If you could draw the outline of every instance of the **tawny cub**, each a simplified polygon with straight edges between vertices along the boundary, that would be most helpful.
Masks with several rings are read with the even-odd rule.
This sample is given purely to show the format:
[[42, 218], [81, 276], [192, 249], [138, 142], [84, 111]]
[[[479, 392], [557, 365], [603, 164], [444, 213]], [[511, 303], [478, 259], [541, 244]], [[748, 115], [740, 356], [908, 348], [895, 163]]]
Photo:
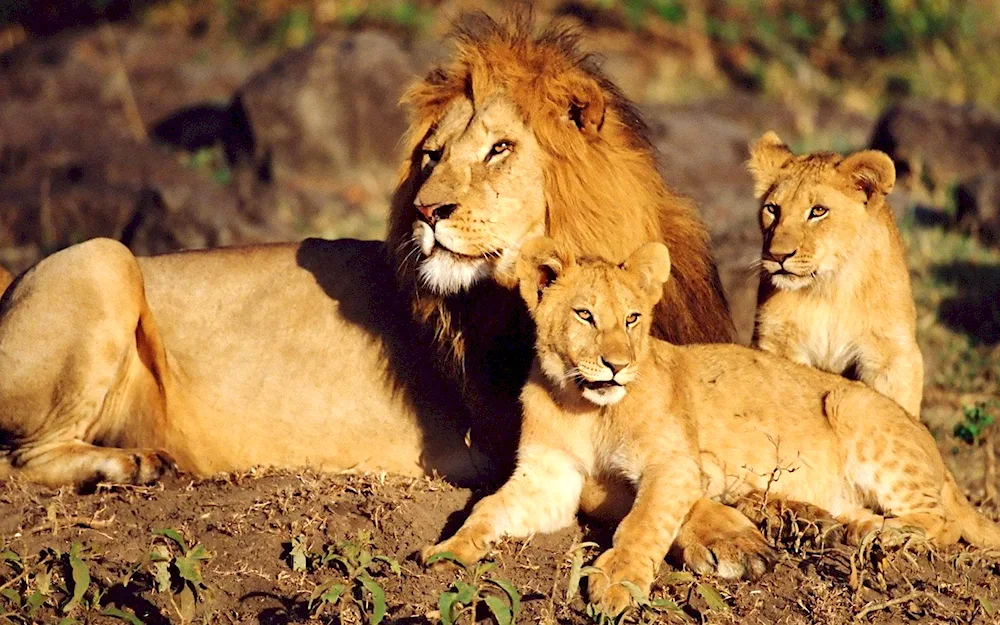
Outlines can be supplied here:
[[915, 526], [941, 544], [964, 538], [975, 545], [1000, 547], [1000, 528], [945, 493], [949, 489], [940, 455], [928, 431], [894, 402], [856, 382], [759, 351], [733, 345], [676, 346], [649, 337], [651, 314], [671, 269], [667, 248], [658, 242], [644, 245], [622, 264], [596, 259], [578, 260], [545, 237], [525, 244], [518, 262], [519, 286], [537, 327], [537, 355], [523, 394], [523, 425], [515, 473], [499, 491], [479, 502], [455, 536], [422, 552], [425, 559], [446, 551], [468, 564], [482, 558], [497, 539], [554, 531], [573, 523], [585, 479], [602, 474], [624, 475], [637, 486], [636, 502], [615, 533], [612, 547], [595, 562], [602, 572], [589, 577], [590, 596], [608, 613], [615, 614], [629, 606], [631, 594], [621, 582], [631, 582], [647, 593], [663, 559], [691, 508], [705, 497], [729, 500], [763, 489], [775, 466], [790, 470], [770, 485], [770, 495], [814, 504], [832, 512], [855, 537], [884, 526]]
[[916, 321], [905, 248], [886, 198], [896, 182], [893, 161], [884, 153], [868, 149], [845, 157], [825, 151], [795, 156], [774, 132], [768, 132], [752, 145], [748, 166], [755, 179], [755, 195], [761, 200], [760, 223], [763, 236], [760, 283], [753, 346], [836, 374], [848, 374], [897, 402], [912, 415], [919, 418], [923, 384], [923, 361], [915, 337]]

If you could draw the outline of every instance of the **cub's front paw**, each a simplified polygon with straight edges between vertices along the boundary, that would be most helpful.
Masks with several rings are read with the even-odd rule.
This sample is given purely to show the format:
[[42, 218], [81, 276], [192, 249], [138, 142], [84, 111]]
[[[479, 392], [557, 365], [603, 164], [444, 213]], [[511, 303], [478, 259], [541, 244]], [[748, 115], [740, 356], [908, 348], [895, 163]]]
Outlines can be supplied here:
[[[591, 574], [588, 578], [588, 591], [591, 602], [600, 604], [601, 610], [605, 615], [616, 616], [630, 607], [636, 598], [632, 595], [635, 589], [647, 597], [655, 572], [649, 562], [642, 558], [631, 557], [613, 548], [604, 552], [593, 565], [600, 571]], [[634, 585], [634, 589], [627, 587], [624, 583]]]
[[[459, 533], [453, 537], [435, 545], [426, 548], [421, 551], [421, 562], [426, 566], [438, 568], [460, 565], [467, 567], [476, 563], [487, 554], [487, 545], [478, 545], [475, 540], [464, 537]], [[440, 558], [434, 559], [435, 555], [450, 553], [460, 562], [457, 563], [447, 558]]]
[[770, 569], [775, 557], [775, 552], [757, 529], [751, 527], [739, 531], [713, 536], [703, 543], [695, 543], [687, 546], [683, 552], [684, 563], [693, 571], [702, 575], [716, 575], [725, 579], [735, 579], [742, 578], [755, 579]]

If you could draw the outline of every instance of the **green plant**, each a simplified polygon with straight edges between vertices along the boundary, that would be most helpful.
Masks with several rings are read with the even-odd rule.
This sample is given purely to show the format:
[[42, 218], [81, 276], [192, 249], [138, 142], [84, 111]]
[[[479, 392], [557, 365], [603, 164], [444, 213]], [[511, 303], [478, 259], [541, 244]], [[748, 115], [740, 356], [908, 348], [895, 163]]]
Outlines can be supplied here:
[[464, 569], [466, 579], [456, 580], [449, 589], [439, 595], [438, 604], [441, 625], [452, 625], [466, 618], [468, 623], [474, 623], [478, 604], [485, 603], [497, 625], [510, 625], [514, 623], [520, 610], [520, 594], [515, 585], [508, 580], [487, 575], [496, 567], [495, 562], [483, 562], [466, 568], [457, 557], [448, 551], [431, 556], [426, 562], [428, 566], [440, 561], [449, 561]]
[[[655, 598], [649, 597], [634, 584], [626, 581], [621, 583], [632, 595], [636, 607], [635, 614], [628, 616], [640, 623], [661, 623], [665, 621], [675, 621], [690, 622], [691, 618], [678, 603], [664, 597]], [[661, 581], [662, 585], [671, 587], [678, 586], [684, 587], [682, 592], [690, 597], [691, 593], [696, 593], [705, 602], [709, 611], [723, 613], [728, 611], [729, 607], [717, 589], [706, 582], [700, 582], [689, 572], [675, 572], [667, 575]], [[612, 617], [603, 614], [595, 604], [587, 604], [586, 612], [591, 621], [600, 625], [617, 625], [623, 622], [628, 612]]]
[[990, 425], [994, 424], [993, 410], [997, 408], [998, 402], [993, 401], [989, 402], [978, 402], [971, 406], [965, 406], [963, 409], [964, 419], [954, 426], [953, 434], [967, 443], [972, 444], [976, 443]]
[[200, 543], [189, 548], [181, 534], [173, 529], [165, 528], [151, 531], [156, 540], [150, 552], [149, 558], [152, 565], [157, 592], [170, 594], [170, 601], [183, 622], [190, 622], [194, 617], [199, 603], [205, 604], [210, 602], [210, 590], [203, 577], [201, 565], [214, 557]]
[[384, 574], [385, 567], [397, 576], [401, 574], [401, 567], [394, 558], [372, 552], [373, 541], [369, 532], [362, 530], [351, 540], [341, 541], [328, 547], [322, 552], [313, 552], [308, 549], [305, 539], [300, 536], [293, 537], [289, 544], [288, 555], [292, 570], [305, 572], [319, 570], [328, 566], [340, 572], [343, 577], [330, 579], [318, 585], [311, 594], [308, 603], [308, 609], [313, 616], [319, 616], [325, 608], [339, 606], [342, 611], [350, 605], [362, 615], [367, 615], [370, 623], [376, 625], [385, 618], [387, 611], [385, 592], [375, 578]]

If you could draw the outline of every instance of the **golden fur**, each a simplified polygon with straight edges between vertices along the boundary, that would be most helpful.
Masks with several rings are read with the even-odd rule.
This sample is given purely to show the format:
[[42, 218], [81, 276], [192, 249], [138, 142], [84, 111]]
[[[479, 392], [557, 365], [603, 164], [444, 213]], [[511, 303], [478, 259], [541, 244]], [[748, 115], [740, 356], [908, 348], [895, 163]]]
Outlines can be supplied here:
[[763, 234], [762, 271], [753, 344], [759, 348], [837, 374], [850, 373], [872, 388], [893, 399], [913, 415], [919, 417], [923, 383], [923, 363], [915, 335], [916, 321], [905, 248], [885, 197], [894, 187], [895, 171], [891, 159], [882, 152], [867, 150], [844, 157], [824, 152], [796, 156], [770, 131], [752, 145], [749, 167], [755, 178], [757, 195], [761, 202], [760, 222]]
[[[1000, 528], [951, 496], [945, 469], [931, 434], [894, 402], [858, 383], [766, 353], [735, 345], [676, 346], [649, 337], [650, 314], [670, 267], [666, 248], [660, 243], [645, 244], [621, 265], [601, 260], [579, 260], [548, 238], [524, 247], [520, 288], [538, 327], [536, 361], [522, 395], [524, 422], [515, 473], [497, 493], [478, 502], [462, 528], [451, 538], [422, 552], [425, 560], [447, 550], [466, 563], [477, 560], [503, 535], [518, 537], [557, 530], [573, 521], [585, 480], [601, 473], [622, 474], [638, 487], [635, 505], [615, 532], [612, 547], [595, 562], [601, 573], [590, 576], [590, 594], [610, 614], [627, 608], [632, 596], [620, 582], [631, 582], [647, 593], [661, 562], [691, 509], [708, 499], [735, 501], [767, 488], [770, 498], [795, 500], [828, 510], [846, 525], [852, 542], [879, 528], [913, 526], [941, 545], [963, 538], [978, 546], [1000, 547]], [[782, 471], [779, 480], [768, 481], [776, 467]]]
[[[0, 470], [50, 484], [154, 481], [173, 460], [181, 470], [200, 475], [261, 465], [339, 470], [383, 470], [406, 475], [439, 474], [462, 484], [500, 481], [512, 465], [520, 418], [517, 397], [530, 367], [533, 328], [508, 272], [524, 236], [548, 232], [575, 248], [623, 255], [636, 237], [668, 240], [676, 249], [677, 282], [666, 292], [675, 309], [658, 320], [658, 333], [679, 341], [727, 341], [731, 325], [708, 249], [708, 236], [689, 203], [671, 194], [659, 177], [644, 128], [628, 103], [576, 48], [576, 37], [557, 29], [533, 38], [526, 20], [501, 25], [480, 15], [462, 20], [454, 60], [419, 83], [406, 98], [416, 114], [391, 215], [388, 243], [342, 240], [215, 250], [136, 258], [121, 244], [98, 238], [56, 253], [29, 270], [0, 303]], [[423, 247], [434, 210], [459, 202], [438, 235], [469, 257], [444, 258], [429, 270]], [[495, 156], [487, 176], [483, 155], [508, 131], [520, 144]], [[594, 488], [593, 507], [603, 505], [600, 491]], [[502, 238], [503, 248], [481, 246]]]
[[5, 291], [10, 284], [14, 281], [14, 277], [11, 273], [1, 266], [0, 267], [0, 296], [2, 296]]

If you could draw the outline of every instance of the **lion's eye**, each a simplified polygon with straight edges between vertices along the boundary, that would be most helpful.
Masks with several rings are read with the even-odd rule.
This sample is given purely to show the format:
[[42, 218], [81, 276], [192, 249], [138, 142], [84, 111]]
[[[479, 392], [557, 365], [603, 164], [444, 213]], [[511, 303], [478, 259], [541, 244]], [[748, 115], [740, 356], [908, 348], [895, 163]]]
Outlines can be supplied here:
[[809, 219], [817, 219], [822, 217], [829, 213], [829, 209], [821, 205], [816, 205], [811, 208], [809, 215]]
[[587, 323], [592, 324], [594, 323], [593, 315], [589, 310], [583, 309], [575, 309], [574, 312], [579, 319]]
[[488, 162], [500, 155], [510, 152], [513, 148], [513, 142], [506, 140], [501, 140], [494, 144], [487, 155], [485, 160]]
[[774, 204], [765, 204], [762, 208], [762, 213], [773, 218], [777, 218], [781, 208]]
[[640, 317], [640, 313], [631, 313], [625, 318], [626, 327], [630, 327], [636, 324]]

